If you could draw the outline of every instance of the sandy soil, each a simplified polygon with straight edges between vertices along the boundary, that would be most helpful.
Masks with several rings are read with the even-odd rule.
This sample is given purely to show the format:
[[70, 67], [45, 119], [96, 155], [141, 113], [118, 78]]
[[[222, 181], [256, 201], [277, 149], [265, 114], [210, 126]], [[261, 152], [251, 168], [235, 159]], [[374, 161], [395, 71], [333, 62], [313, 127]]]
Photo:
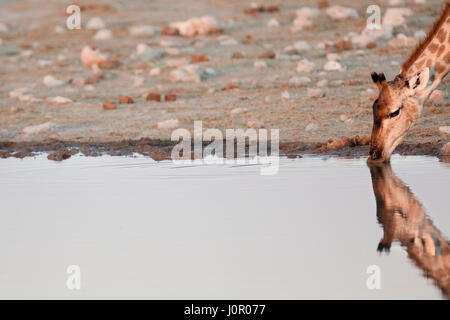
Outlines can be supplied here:
[[[94, 1], [80, 1], [82, 24], [81, 30], [67, 30], [65, 26], [67, 1], [1, 1], [0, 22], [8, 28], [0, 32], [0, 150], [3, 156], [14, 154], [21, 156], [33, 151], [76, 147], [87, 154], [93, 148], [138, 151], [138, 146], [147, 145], [147, 154], [155, 156], [153, 148], [166, 149], [173, 129], [158, 128], [158, 122], [170, 119], [178, 119], [178, 127], [192, 130], [194, 120], [203, 120], [203, 128], [279, 128], [282, 153], [367, 154], [367, 140], [372, 124], [372, 103], [378, 93], [370, 78], [371, 71], [384, 72], [389, 80], [398, 73], [401, 63], [414, 46], [390, 47], [387, 39], [379, 38], [370, 48], [339, 45], [349, 32], [361, 33], [366, 24], [368, 4], [378, 4], [384, 12], [389, 6], [387, 1], [329, 1], [331, 6], [337, 4], [355, 9], [360, 17], [333, 21], [322, 8], [319, 16], [311, 20], [313, 25], [296, 33], [291, 31], [296, 9], [306, 6], [317, 8], [318, 1], [259, 1], [264, 6], [276, 5], [280, 10], [273, 12], [244, 13], [251, 3], [237, 0], [216, 0]], [[439, 131], [439, 126], [450, 126], [450, 104], [448, 100], [448, 83], [442, 83], [439, 88], [446, 99], [429, 103], [422, 116], [398, 148], [399, 153], [437, 154], [440, 146], [449, 141], [449, 135]], [[163, 29], [173, 22], [206, 15], [213, 16], [221, 29], [209, 35], [190, 37], [164, 35], [160, 32], [154, 35], [130, 35], [130, 28], [137, 25], [157, 26]], [[403, 6], [413, 10], [413, 15], [406, 18], [406, 26], [394, 27], [392, 34], [402, 33], [412, 37], [418, 29], [426, 31], [438, 15], [440, 0], [428, 0], [424, 5], [407, 0]], [[171, 76], [176, 64], [192, 63], [192, 54], [205, 56], [208, 61], [194, 63], [207, 71], [200, 82], [173, 82]], [[93, 77], [92, 71], [81, 64], [80, 53], [85, 45], [96, 46], [112, 62], [102, 67], [100, 77]], [[110, 40], [97, 40], [93, 38], [97, 31], [86, 28], [86, 23], [94, 16], [100, 17], [113, 35]], [[327, 53], [336, 52], [345, 71], [323, 72]], [[286, 54], [285, 48], [300, 40], [306, 41], [312, 48], [297, 54]], [[309, 98], [306, 92], [324, 78], [329, 82], [322, 88], [325, 97]], [[176, 95], [176, 101], [145, 101], [149, 92]], [[300, 73], [295, 70], [300, 59], [307, 59], [315, 64], [312, 73]], [[295, 87], [289, 80], [294, 76], [308, 76], [312, 82]], [[144, 42], [155, 55], [136, 56], [136, 47]], [[58, 86], [47, 86], [42, 81], [48, 74], [64, 82]], [[113, 110], [103, 110], [104, 100], [114, 101], [118, 107]], [[73, 102], [62, 104], [50, 102], [56, 96], [68, 98]], [[134, 99], [133, 104], [118, 104], [121, 94]], [[336, 148], [329, 148], [330, 143], [344, 136], [348, 138]], [[280, 27], [268, 27], [268, 21], [274, 18], [280, 23]], [[160, 68], [160, 75], [149, 75], [153, 68]], [[255, 61], [265, 62], [266, 67], [255, 67]], [[45, 124], [38, 132], [28, 129]], [[328, 41], [338, 45], [319, 46]], [[243, 54], [244, 58], [235, 58], [238, 52]], [[18, 99], [17, 91], [22, 92]]]

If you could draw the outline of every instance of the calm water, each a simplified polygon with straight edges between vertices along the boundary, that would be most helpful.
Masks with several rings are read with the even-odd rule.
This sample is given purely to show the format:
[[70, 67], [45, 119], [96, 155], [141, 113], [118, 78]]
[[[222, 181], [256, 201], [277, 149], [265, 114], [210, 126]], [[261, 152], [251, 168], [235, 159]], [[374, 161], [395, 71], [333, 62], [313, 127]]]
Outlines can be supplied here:
[[[450, 274], [449, 248], [446, 239], [450, 234], [450, 166], [430, 157], [393, 157], [392, 167], [368, 168], [364, 159], [281, 159], [278, 175], [260, 176], [258, 166], [215, 165], [183, 167], [167, 162], [156, 163], [144, 158], [101, 157], [97, 158], [74, 157], [61, 163], [52, 162], [44, 157], [0, 160], [0, 255], [0, 298], [64, 298], [235, 299], [362, 298], [423, 298], [441, 299], [448, 285], [443, 279]], [[66, 285], [69, 265], [78, 265], [81, 271], [81, 290], [69, 290]], [[369, 290], [366, 284], [368, 277], [367, 268], [373, 265], [379, 266], [380, 290]], [[386, 249], [392, 243], [389, 254], [377, 252], [377, 248]]]

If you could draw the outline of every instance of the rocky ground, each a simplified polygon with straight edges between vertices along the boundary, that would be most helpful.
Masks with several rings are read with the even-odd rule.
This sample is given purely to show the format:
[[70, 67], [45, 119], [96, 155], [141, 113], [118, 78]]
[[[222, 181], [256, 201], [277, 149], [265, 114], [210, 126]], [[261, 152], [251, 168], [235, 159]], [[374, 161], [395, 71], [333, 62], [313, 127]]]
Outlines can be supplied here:
[[[81, 29], [67, 30], [66, 25], [68, 1], [25, 1], [0, 1], [0, 155], [22, 157], [37, 151], [59, 151], [62, 158], [79, 151], [89, 155], [105, 152], [120, 154], [138, 152], [162, 159], [169, 154], [171, 133], [177, 128], [192, 130], [194, 121], [201, 120], [204, 128], [233, 129], [259, 128], [280, 129], [281, 152], [288, 154], [317, 153], [355, 155], [367, 154], [367, 145], [372, 123], [372, 103], [378, 93], [370, 78], [371, 71], [384, 72], [389, 80], [398, 73], [402, 62], [438, 16], [442, 0], [331, 1], [295, 0], [250, 2], [237, 0], [78, 1], [81, 11]], [[439, 85], [442, 95], [437, 94], [427, 105], [422, 116], [399, 147], [398, 152], [408, 154], [438, 154], [440, 149], [450, 138], [450, 104], [448, 100], [448, 82]], [[382, 29], [377, 31], [366, 30], [367, 8], [374, 3], [381, 8]], [[101, 54], [99, 63], [95, 66], [90, 55]], [[98, 53], [85, 52], [82, 60], [80, 56], [86, 46]], [[187, 21], [193, 17], [209, 17]]]

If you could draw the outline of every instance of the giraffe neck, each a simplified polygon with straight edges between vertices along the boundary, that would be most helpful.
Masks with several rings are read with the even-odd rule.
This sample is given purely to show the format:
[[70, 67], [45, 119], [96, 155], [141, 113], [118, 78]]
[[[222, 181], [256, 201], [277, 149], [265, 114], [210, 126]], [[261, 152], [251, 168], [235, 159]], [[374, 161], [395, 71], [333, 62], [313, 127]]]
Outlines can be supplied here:
[[410, 55], [406, 61], [402, 64], [402, 73], [407, 79], [426, 68], [435, 67], [436, 74], [446, 74], [450, 69], [450, 0], [447, 0], [440, 16], [436, 21], [426, 37]]

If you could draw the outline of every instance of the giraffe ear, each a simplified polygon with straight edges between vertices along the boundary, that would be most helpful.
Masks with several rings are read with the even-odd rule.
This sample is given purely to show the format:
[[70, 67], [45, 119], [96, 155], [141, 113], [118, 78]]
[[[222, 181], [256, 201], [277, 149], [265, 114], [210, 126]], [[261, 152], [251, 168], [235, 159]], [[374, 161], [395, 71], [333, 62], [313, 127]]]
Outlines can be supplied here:
[[407, 81], [408, 88], [412, 89], [415, 93], [423, 91], [427, 86], [428, 85], [429, 77], [429, 68], [425, 68], [419, 72], [414, 75], [409, 79]]

